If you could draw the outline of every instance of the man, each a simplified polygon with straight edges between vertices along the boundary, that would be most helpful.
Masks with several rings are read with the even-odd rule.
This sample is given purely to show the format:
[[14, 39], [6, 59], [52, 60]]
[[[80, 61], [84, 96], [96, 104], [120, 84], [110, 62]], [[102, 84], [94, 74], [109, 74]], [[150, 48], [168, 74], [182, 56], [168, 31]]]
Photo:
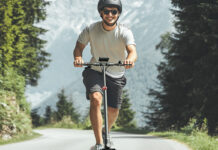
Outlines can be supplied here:
[[[132, 33], [129, 29], [122, 25], [117, 23], [118, 18], [122, 12], [122, 5], [120, 0], [99, 0], [98, 5], [98, 10], [101, 17], [102, 21], [98, 22], [86, 27], [81, 33], [77, 41], [76, 46], [74, 50], [74, 67], [81, 67], [84, 62], [82, 58], [82, 53], [86, 45], [90, 42], [92, 57], [90, 61], [92, 63], [98, 62], [99, 57], [109, 57], [109, 62], [116, 63], [121, 60], [125, 64], [131, 64], [124, 67], [117, 66], [109, 67], [106, 73], [107, 77], [108, 107], [108, 127], [109, 133], [112, 126], [115, 122], [118, 116], [122, 101], [121, 97], [122, 93], [122, 90], [126, 83], [126, 79], [124, 76], [125, 69], [132, 68], [137, 58], [136, 48], [134, 38]], [[83, 81], [86, 88], [86, 95], [90, 102], [90, 118], [93, 130], [95, 135], [96, 140], [96, 144], [91, 150], [99, 150], [103, 148], [104, 129], [102, 129], [102, 120], [101, 107], [103, 95], [102, 87], [103, 85], [103, 80], [100, 67], [94, 66], [90, 68], [86, 68], [83, 72]], [[111, 143], [110, 138], [108, 143]]]

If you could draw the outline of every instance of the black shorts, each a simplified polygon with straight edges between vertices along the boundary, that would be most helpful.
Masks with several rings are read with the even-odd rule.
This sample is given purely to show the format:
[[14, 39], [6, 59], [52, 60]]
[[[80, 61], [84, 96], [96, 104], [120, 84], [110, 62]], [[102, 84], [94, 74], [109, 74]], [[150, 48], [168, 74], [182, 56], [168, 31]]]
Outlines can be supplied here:
[[[124, 76], [120, 78], [114, 78], [107, 76], [106, 75], [107, 93], [108, 106], [115, 108], [120, 108], [122, 103], [122, 93], [123, 89], [126, 84], [126, 80], [125, 76]], [[103, 82], [103, 74], [100, 72], [87, 68], [86, 67], [82, 74], [83, 76], [83, 82], [86, 88], [86, 96], [89, 101], [89, 94], [95, 92], [100, 92], [103, 96], [103, 92], [102, 88], [104, 83]]]

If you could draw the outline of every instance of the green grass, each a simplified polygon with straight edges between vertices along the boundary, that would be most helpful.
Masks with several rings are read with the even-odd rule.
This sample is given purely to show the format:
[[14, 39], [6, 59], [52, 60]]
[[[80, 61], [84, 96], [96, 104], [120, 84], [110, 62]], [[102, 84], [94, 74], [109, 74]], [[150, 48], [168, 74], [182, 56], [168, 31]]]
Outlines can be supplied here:
[[192, 150], [218, 150], [218, 141], [217, 137], [211, 137], [206, 134], [208, 133], [201, 132], [197, 132], [190, 134], [181, 133], [181, 132], [170, 131], [168, 132], [153, 132], [148, 134], [152, 135], [157, 136], [170, 139], [174, 139], [180, 142], [184, 143], [189, 146]]
[[12, 139], [5, 141], [1, 139], [0, 140], [0, 145], [2, 145], [7, 144], [20, 142], [33, 139], [42, 136], [40, 134], [33, 132], [31, 133], [33, 134], [23, 135], [25, 134], [19, 135], [17, 135], [12, 138]]
[[61, 121], [55, 122], [54, 122], [47, 124], [37, 127], [37, 129], [53, 128], [59, 128], [74, 129], [86, 129], [88, 125], [86, 122], [84, 126], [84, 123], [74, 123], [71, 118], [70, 116], [64, 116]]
[[59, 122], [56, 123], [44, 125], [37, 127], [33, 128], [36, 129], [44, 129], [53, 128], [57, 128], [72, 129], [78, 129], [82, 130], [86, 128], [82, 125], [80, 124], [74, 124]]
[[118, 131], [127, 133], [140, 134], [146, 134], [150, 132], [147, 130], [136, 128], [121, 128], [115, 127], [117, 128], [112, 129], [112, 131]]
[[56, 123], [58, 124], [49, 124], [41, 126], [34, 128], [35, 129], [41, 129], [56, 128], [71, 129], [81, 129], [82, 131], [83, 128], [76, 125], [64, 124]]
[[139, 129], [135, 128], [131, 129], [120, 128], [116, 128], [112, 130], [115, 131], [119, 131], [128, 133], [141, 134], [146, 134], [161, 137], [169, 139], [173, 139], [188, 146], [190, 149], [195, 150], [218, 150], [218, 137], [214, 137], [208, 136], [209, 135], [205, 132], [199, 132], [195, 131], [190, 133], [190, 134], [182, 132], [171, 131], [167, 132], [150, 132], [147, 130]]

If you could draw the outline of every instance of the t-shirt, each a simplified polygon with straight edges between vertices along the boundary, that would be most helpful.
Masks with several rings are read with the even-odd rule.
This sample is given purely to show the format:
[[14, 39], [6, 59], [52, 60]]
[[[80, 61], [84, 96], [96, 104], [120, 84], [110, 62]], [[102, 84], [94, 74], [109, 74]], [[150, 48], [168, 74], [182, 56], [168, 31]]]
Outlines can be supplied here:
[[[108, 31], [103, 28], [102, 22], [96, 22], [85, 28], [81, 33], [77, 41], [85, 45], [89, 44], [90, 42], [91, 51], [92, 59], [91, 57], [90, 63], [94, 63], [98, 62], [99, 57], [107, 57], [109, 58], [109, 62], [114, 63], [118, 63], [119, 61], [123, 62], [126, 58], [127, 55], [126, 46], [131, 45], [136, 45], [135, 42], [134, 37], [130, 29], [121, 24], [118, 24], [114, 30]], [[123, 76], [125, 72], [125, 68], [122, 66], [112, 66], [107, 68], [106, 73], [109, 76], [115, 78], [119, 78]], [[92, 66], [91, 69], [101, 72], [102, 71], [100, 67], [98, 66]]]

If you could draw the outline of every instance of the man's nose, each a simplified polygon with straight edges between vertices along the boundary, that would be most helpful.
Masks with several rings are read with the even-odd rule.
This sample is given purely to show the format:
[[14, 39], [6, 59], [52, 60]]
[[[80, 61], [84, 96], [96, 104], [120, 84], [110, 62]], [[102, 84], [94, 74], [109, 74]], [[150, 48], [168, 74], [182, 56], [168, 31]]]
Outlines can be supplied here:
[[113, 16], [112, 12], [110, 11], [108, 15], [111, 16]]

